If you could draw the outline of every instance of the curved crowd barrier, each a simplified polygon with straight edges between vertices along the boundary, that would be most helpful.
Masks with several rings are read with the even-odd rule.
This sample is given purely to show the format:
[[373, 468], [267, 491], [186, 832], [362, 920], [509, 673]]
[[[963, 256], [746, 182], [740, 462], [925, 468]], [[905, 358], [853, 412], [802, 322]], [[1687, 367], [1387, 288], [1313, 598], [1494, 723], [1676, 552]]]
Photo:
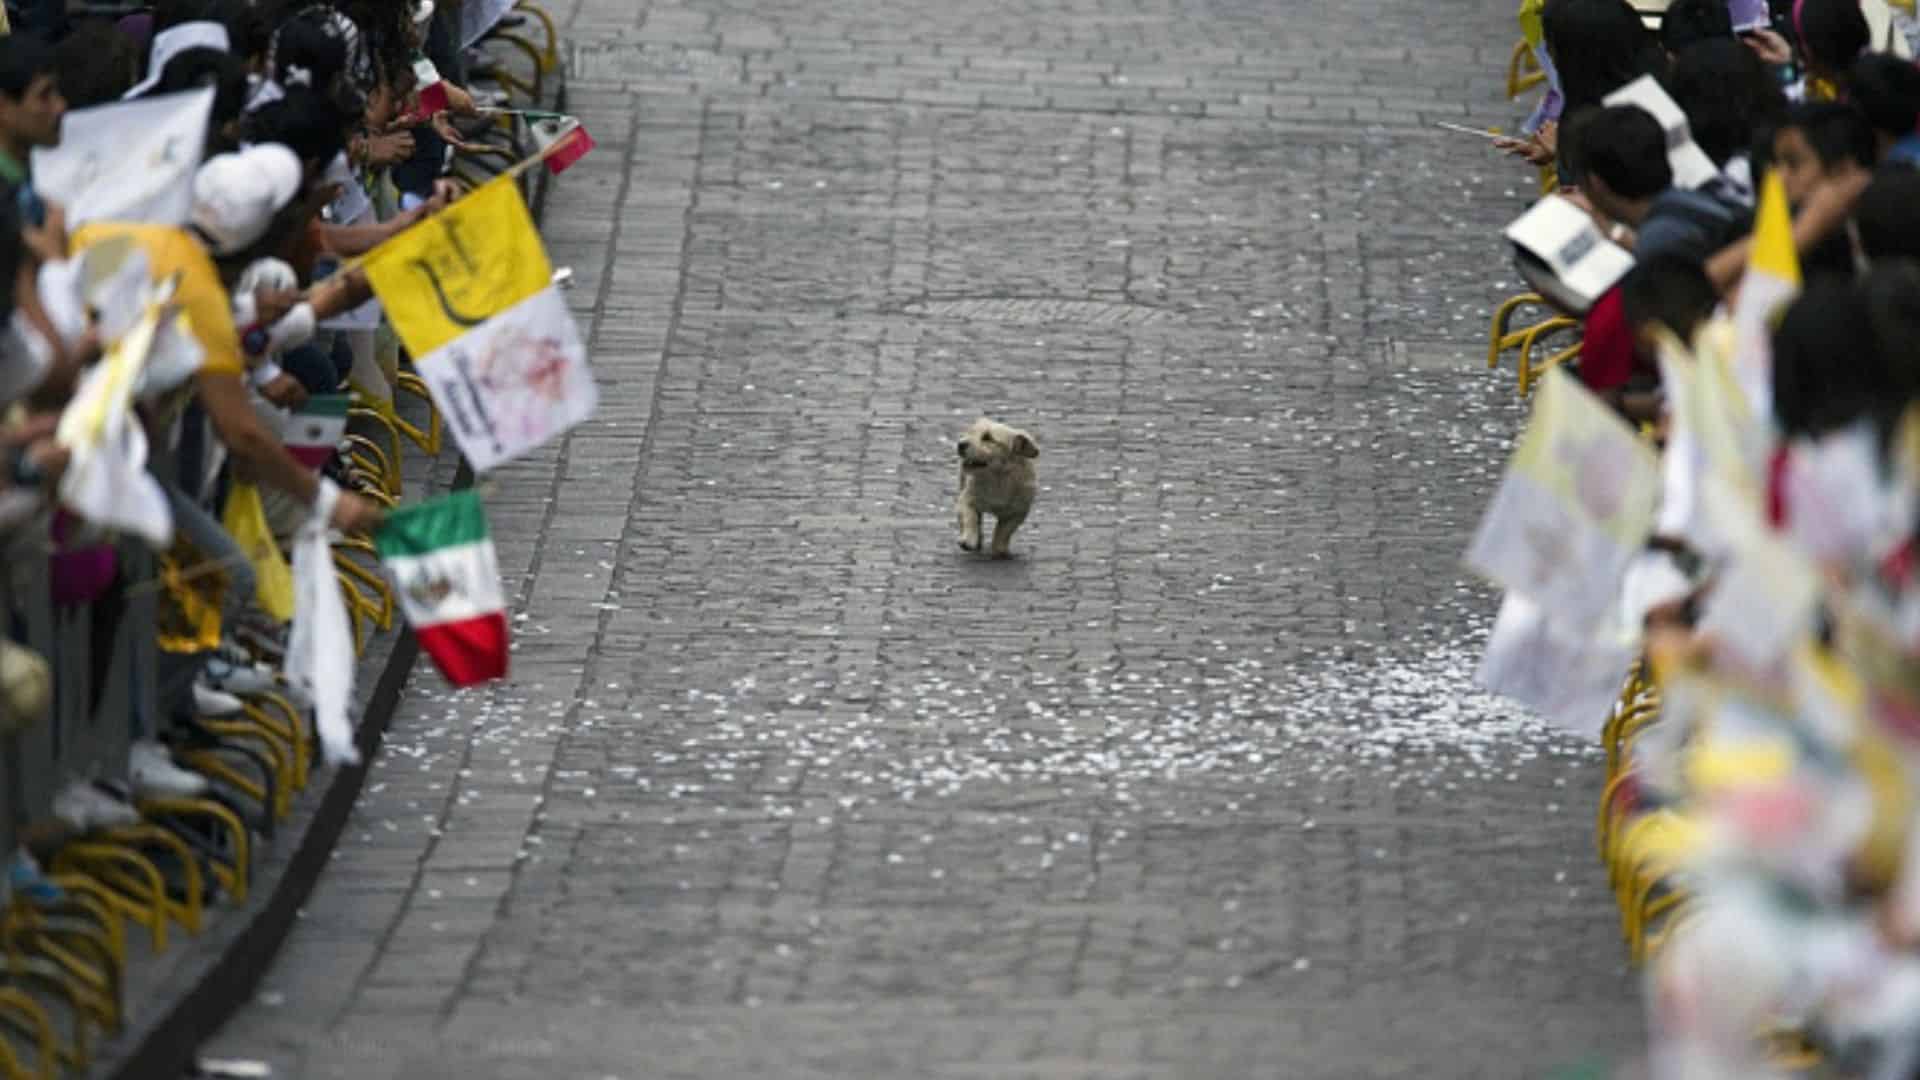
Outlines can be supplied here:
[[[163, 550], [60, 509], [31, 506], [4, 518], [0, 605], [10, 620], [0, 650], [0, 851], [9, 857], [0, 889], [0, 1080], [111, 1075], [142, 1080], [186, 1074], [198, 1046], [249, 996], [326, 862], [364, 778], [365, 764], [324, 762], [310, 689], [273, 668], [286, 648], [285, 620], [266, 620], [259, 638], [248, 637], [251, 680], [230, 680], [218, 696], [195, 698], [197, 716], [169, 726], [162, 783], [141, 783], [142, 733], [158, 730], [171, 656], [223, 654], [232, 636], [221, 625], [229, 569], [183, 536]], [[465, 85], [481, 101], [441, 171], [464, 193], [511, 173], [537, 220], [550, 178], [537, 164], [551, 138], [534, 126], [565, 117], [565, 75], [555, 20], [533, 0], [520, 0], [462, 52]], [[371, 370], [359, 365], [337, 386], [337, 415], [314, 417], [331, 438], [317, 448], [316, 466], [341, 487], [391, 509], [419, 502], [452, 441], [426, 383], [392, 329], [382, 325]], [[327, 546], [363, 688], [349, 735], [362, 762], [371, 759], [419, 651], [375, 539], [335, 533]], [[296, 559], [292, 534], [252, 489], [228, 476], [220, 521], [261, 575]], [[153, 447], [151, 468], [165, 480], [184, 470], [169, 447]], [[74, 8], [71, 17], [143, 18], [144, 8]], [[165, 783], [190, 773], [193, 794], [167, 794]], [[396, 194], [374, 188], [383, 218], [396, 212]], [[11, 11], [10, 32], [26, 33], [27, 5]], [[470, 485], [474, 473], [461, 461], [454, 487]], [[458, 2], [447, 6], [457, 40]]]

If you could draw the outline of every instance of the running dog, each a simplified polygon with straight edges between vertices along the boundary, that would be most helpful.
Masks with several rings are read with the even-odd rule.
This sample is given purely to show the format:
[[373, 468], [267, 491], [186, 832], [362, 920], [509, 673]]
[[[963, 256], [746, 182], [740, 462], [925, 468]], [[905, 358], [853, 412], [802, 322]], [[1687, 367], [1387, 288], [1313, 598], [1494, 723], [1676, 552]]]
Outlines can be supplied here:
[[981, 551], [982, 514], [996, 518], [990, 554], [996, 558], [1008, 558], [1010, 539], [1028, 514], [1036, 492], [1036, 476], [1032, 459], [1039, 457], [1038, 446], [1029, 434], [983, 417], [970, 426], [958, 442], [958, 453], [961, 460], [960, 481], [956, 510], [960, 531], [959, 545], [967, 551]]

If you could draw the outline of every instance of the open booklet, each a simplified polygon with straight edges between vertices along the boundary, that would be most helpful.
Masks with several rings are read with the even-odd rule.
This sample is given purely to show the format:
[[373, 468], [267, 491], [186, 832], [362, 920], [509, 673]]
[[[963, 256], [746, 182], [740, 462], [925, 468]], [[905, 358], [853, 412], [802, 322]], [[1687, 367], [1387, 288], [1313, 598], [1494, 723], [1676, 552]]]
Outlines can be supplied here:
[[1524, 278], [1557, 308], [1581, 316], [1634, 267], [1633, 255], [1601, 234], [1591, 216], [1567, 199], [1551, 195], [1543, 198], [1506, 228], [1506, 237], [1514, 245]]

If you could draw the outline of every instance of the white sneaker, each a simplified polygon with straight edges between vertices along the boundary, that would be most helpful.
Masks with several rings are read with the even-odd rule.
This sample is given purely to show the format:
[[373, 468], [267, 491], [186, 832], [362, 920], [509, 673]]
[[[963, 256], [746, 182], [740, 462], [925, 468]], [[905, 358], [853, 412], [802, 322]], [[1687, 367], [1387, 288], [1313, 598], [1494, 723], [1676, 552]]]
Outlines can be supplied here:
[[149, 797], [196, 797], [204, 795], [210, 786], [207, 778], [177, 765], [164, 745], [154, 740], [141, 740], [133, 743], [129, 753], [128, 777], [137, 795]]
[[196, 681], [192, 687], [195, 712], [201, 716], [214, 719], [228, 718], [239, 715], [244, 711], [243, 702], [232, 694], [212, 687], [200, 681]]
[[56, 794], [52, 806], [53, 815], [79, 832], [88, 832], [96, 829], [138, 825], [142, 819], [134, 807], [127, 803], [111, 797], [86, 781], [76, 779]]
[[202, 671], [201, 680], [209, 689], [240, 697], [251, 696], [276, 691], [277, 684], [271, 672], [255, 664], [238, 664], [217, 656], [208, 660]]

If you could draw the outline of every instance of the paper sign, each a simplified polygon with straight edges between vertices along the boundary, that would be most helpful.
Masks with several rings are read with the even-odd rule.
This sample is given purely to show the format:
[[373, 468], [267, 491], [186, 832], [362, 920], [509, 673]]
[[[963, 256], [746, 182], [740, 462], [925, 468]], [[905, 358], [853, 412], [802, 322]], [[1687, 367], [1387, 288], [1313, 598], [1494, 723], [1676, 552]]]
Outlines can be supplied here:
[[34, 187], [64, 201], [69, 227], [104, 220], [179, 226], [188, 220], [192, 197], [192, 179], [202, 159], [215, 90], [203, 89], [71, 111], [64, 116], [59, 146], [33, 150]]
[[1585, 311], [1630, 271], [1635, 263], [1630, 253], [1603, 237], [1590, 216], [1572, 203], [1557, 195], [1543, 198], [1506, 228], [1506, 236], [1511, 242], [1544, 264], [1565, 296], [1562, 305], [1576, 311]]
[[1728, 9], [1734, 33], [1739, 34], [1755, 30], [1770, 29], [1772, 21], [1767, 0], [1728, 0]]

